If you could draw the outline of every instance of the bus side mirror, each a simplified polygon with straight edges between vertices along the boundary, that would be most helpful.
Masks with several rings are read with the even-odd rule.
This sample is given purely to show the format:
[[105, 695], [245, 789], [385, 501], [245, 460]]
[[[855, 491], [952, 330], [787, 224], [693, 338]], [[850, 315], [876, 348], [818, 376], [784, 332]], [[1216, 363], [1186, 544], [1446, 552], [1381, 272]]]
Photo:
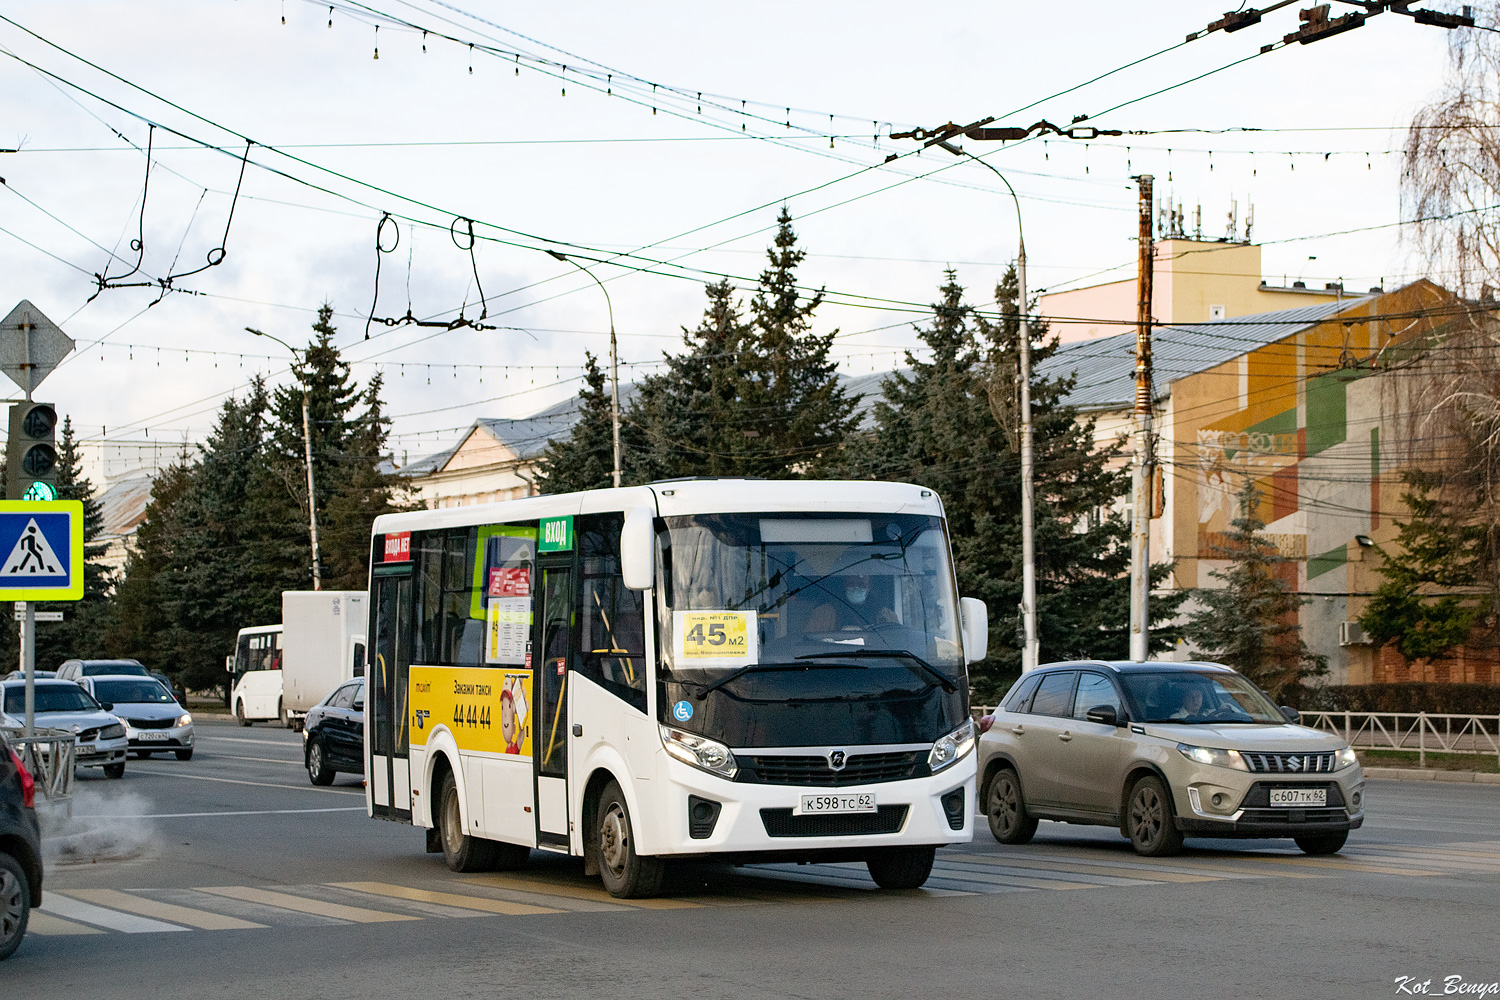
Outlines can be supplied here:
[[988, 616], [986, 604], [982, 600], [971, 598], [961, 598], [960, 605], [965, 663], [972, 663], [984, 659], [987, 654], [988, 638]]
[[654, 513], [649, 507], [635, 507], [627, 511], [620, 538], [621, 571], [624, 585], [630, 590], [643, 591], [650, 589], [654, 581]]
[[234, 673], [234, 655], [225, 656], [225, 667], [227, 673]]

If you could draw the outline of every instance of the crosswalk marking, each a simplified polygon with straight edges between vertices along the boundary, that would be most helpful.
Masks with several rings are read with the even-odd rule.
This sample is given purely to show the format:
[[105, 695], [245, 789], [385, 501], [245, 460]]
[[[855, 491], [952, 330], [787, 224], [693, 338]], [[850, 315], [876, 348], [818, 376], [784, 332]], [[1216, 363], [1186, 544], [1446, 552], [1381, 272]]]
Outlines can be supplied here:
[[[623, 913], [633, 910], [673, 910], [804, 903], [829, 903], [869, 898], [880, 893], [861, 863], [751, 865], [698, 880], [679, 878], [676, 896], [638, 900], [616, 900], [578, 869], [549, 862], [529, 871], [450, 878], [446, 872], [413, 886], [373, 880], [296, 885], [117, 890], [90, 888], [49, 890], [43, 907], [32, 911], [30, 930], [40, 937], [169, 931], [254, 929], [460, 918], [522, 918], [574, 912]], [[1139, 857], [1124, 849], [1041, 842], [1020, 848], [967, 847], [939, 852], [927, 887], [901, 895], [921, 897], [1162, 886], [1264, 878], [1344, 878], [1367, 874], [1442, 877], [1493, 873], [1500, 865], [1500, 842], [1416, 845], [1360, 843], [1334, 856], [1307, 857], [1276, 848], [1237, 850], [1188, 850], [1181, 856], [1159, 859]]]
[[455, 893], [411, 888], [387, 883], [368, 881], [329, 883], [333, 886], [381, 896], [432, 903], [505, 915], [524, 915], [567, 912], [557, 909]]
[[[1161, 869], [1154, 869], [1146, 865], [1128, 866], [1120, 865], [1112, 866], [1084, 863], [1072, 863], [1007, 857], [1004, 862], [1008, 867], [1032, 868], [1040, 870], [1065, 872], [1076, 875], [1093, 875], [1123, 877], [1153, 881], [1188, 883], [1220, 880], [1216, 876], [1180, 873]], [[983, 856], [962, 855], [963, 860], [987, 864], [993, 864], [995, 859]]]
[[60, 936], [101, 934], [105, 932], [96, 928], [66, 920], [40, 909], [33, 909], [30, 914], [28, 924], [28, 933], [43, 936]]
[[669, 909], [696, 908], [702, 904], [670, 898], [644, 899], [618, 899], [600, 888], [596, 888], [520, 878], [501, 874], [486, 874], [468, 877], [464, 880], [471, 883], [540, 894], [587, 900], [643, 909]]
[[219, 895], [251, 902], [359, 923], [375, 923], [416, 920], [421, 918], [408, 915], [351, 906], [291, 894], [252, 887], [203, 887], [196, 891]]
[[71, 898], [60, 893], [53, 893], [46, 896], [44, 908], [46, 912], [72, 920], [85, 922], [109, 929], [127, 933], [173, 932], [186, 931], [185, 927], [150, 918], [103, 907]]
[[266, 925], [208, 911], [172, 904], [111, 889], [80, 889], [67, 891], [66, 895], [96, 905], [207, 930], [251, 929], [262, 928]]

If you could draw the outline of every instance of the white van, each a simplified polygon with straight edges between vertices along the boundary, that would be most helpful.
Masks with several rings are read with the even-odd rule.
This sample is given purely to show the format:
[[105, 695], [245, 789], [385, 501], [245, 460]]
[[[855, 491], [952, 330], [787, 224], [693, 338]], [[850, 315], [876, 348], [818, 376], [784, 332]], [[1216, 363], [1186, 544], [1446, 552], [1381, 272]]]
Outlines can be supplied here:
[[290, 728], [292, 723], [283, 706], [283, 673], [282, 624], [242, 628], [237, 636], [235, 653], [226, 658], [226, 668], [233, 678], [230, 704], [231, 710], [242, 726], [248, 726], [257, 721], [281, 721]]

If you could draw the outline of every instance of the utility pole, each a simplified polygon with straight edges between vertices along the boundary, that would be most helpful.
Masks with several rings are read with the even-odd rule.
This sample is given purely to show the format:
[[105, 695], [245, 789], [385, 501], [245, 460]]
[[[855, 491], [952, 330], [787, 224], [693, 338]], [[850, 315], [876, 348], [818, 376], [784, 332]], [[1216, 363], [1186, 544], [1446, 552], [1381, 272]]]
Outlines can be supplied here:
[[316, 516], [316, 498], [310, 434], [309, 403], [309, 395], [304, 391], [302, 401], [302, 414], [304, 434], [305, 457], [309, 502], [310, 535], [312, 551], [312, 568], [313, 588], [316, 592], [321, 590], [321, 573], [318, 530]]
[[1149, 653], [1149, 610], [1150, 564], [1149, 531], [1152, 495], [1152, 415], [1151, 340], [1154, 248], [1152, 223], [1153, 175], [1143, 174], [1138, 177], [1138, 289], [1134, 413], [1136, 425], [1136, 446], [1132, 473], [1133, 507], [1131, 556], [1129, 657], [1134, 661], [1146, 661]]

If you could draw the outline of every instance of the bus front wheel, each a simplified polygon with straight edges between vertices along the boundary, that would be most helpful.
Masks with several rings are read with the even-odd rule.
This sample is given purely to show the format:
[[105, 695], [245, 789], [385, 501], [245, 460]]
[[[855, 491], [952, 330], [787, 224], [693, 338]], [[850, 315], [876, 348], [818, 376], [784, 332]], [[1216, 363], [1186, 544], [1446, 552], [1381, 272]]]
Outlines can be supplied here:
[[463, 827], [458, 793], [451, 772], [443, 775], [438, 798], [439, 810], [440, 838], [445, 861], [449, 869], [455, 872], [475, 872], [488, 870], [493, 866], [495, 858], [494, 843], [484, 839], [466, 835]]
[[928, 880], [935, 860], [935, 847], [891, 847], [872, 852], [865, 861], [871, 877], [883, 890], [918, 889]]
[[656, 895], [660, 891], [666, 864], [659, 858], [642, 856], [636, 853], [635, 840], [628, 807], [622, 791], [616, 782], [611, 781], [604, 789], [598, 804], [595, 836], [602, 882], [611, 895], [620, 898], [644, 898]]

